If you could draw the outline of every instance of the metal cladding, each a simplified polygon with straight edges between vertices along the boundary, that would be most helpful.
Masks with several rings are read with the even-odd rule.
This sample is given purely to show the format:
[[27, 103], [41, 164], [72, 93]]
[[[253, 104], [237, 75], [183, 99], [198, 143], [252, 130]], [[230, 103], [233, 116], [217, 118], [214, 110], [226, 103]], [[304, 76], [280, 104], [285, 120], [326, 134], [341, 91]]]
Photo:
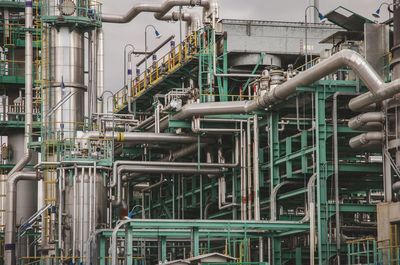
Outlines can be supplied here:
[[[389, 26], [376, 23], [340, 6], [326, 16], [333, 24], [235, 20], [219, 19], [219, 6], [215, 0], [166, 0], [156, 4], [136, 4], [123, 15], [102, 14], [100, 2], [88, 0], [0, 1], [0, 62], [0, 146], [0, 226], [4, 239], [4, 264], [80, 264], [84, 265], [185, 264], [201, 263], [271, 265], [296, 264], [388, 264], [398, 260], [400, 181], [399, 163], [400, 121], [397, 96], [400, 92], [398, 73], [398, 36], [394, 34], [394, 45], [388, 46]], [[107, 37], [101, 23], [129, 23], [142, 13], [152, 13], [158, 21], [182, 21], [186, 23], [186, 33], [178, 42], [174, 35], [163, 39], [155, 47], [147, 47], [147, 31], [145, 51], [137, 50], [134, 44], [124, 45], [123, 88], [105, 87], [105, 71], [117, 65], [105, 61]], [[385, 4], [394, 15], [393, 22], [396, 30], [400, 15], [398, 5]], [[317, 0], [305, 10], [311, 9], [321, 16]], [[153, 24], [145, 26], [160, 35]], [[376, 33], [385, 40], [377, 40], [372, 36]], [[390, 62], [389, 47], [395, 58]]]
[[77, 30], [73, 30], [68, 27], [53, 28], [50, 33], [49, 39], [51, 39], [50, 50], [50, 55], [52, 68], [50, 72], [52, 79], [47, 92], [49, 96], [48, 108], [46, 112], [52, 132], [62, 132], [66, 138], [72, 137], [75, 132], [81, 128], [84, 120], [84, 93], [86, 89], [84, 82], [84, 39], [83, 32]]

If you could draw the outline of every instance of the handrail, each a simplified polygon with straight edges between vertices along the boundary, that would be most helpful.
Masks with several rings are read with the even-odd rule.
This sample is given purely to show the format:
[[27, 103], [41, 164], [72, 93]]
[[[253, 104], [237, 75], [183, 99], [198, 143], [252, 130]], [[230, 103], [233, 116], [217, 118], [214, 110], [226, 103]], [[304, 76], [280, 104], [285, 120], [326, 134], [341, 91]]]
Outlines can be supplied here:
[[[145, 92], [148, 88], [161, 81], [165, 76], [179, 68], [183, 63], [189, 60], [198, 53], [198, 40], [199, 32], [195, 31], [193, 34], [186, 37], [184, 41], [178, 45], [149, 67], [141, 74], [135, 78], [130, 85], [131, 93], [131, 99], [138, 97]], [[114, 94], [114, 112], [117, 112], [125, 107], [129, 103], [127, 89], [123, 88]]]

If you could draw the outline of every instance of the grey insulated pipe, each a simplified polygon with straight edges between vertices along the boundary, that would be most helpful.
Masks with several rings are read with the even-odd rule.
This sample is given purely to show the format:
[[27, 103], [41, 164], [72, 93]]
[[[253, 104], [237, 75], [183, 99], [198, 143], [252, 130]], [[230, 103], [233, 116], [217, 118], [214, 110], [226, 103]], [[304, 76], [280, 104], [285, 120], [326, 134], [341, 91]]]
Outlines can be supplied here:
[[391, 95], [400, 92], [400, 80], [385, 84], [381, 78], [363, 57], [359, 54], [351, 50], [344, 49], [316, 65], [284, 83], [269, 90], [264, 96], [252, 101], [221, 102], [194, 104], [185, 105], [182, 110], [173, 116], [173, 119], [178, 120], [185, 119], [194, 116], [198, 116], [222, 114], [233, 114], [248, 113], [261, 108], [262, 109], [273, 105], [285, 99], [296, 92], [297, 87], [309, 85], [334, 72], [341, 68], [346, 66], [352, 69], [361, 79], [371, 92], [362, 95], [381, 95], [376, 97], [371, 96], [359, 103], [358, 97], [352, 100], [350, 106], [353, 110], [360, 109], [380, 100], [391, 94]]
[[301, 73], [295, 77], [280, 85], [271, 89], [263, 97], [258, 99], [258, 105], [264, 107], [268, 107], [275, 104], [279, 101], [284, 100], [289, 96], [295, 93], [297, 87], [309, 85], [334, 72], [341, 68], [346, 66], [352, 69], [368, 88], [373, 93], [377, 93], [381, 88], [385, 87], [385, 83], [377, 73], [361, 55], [349, 49], [345, 49], [324, 60], [308, 70]]
[[388, 99], [399, 93], [400, 93], [400, 79], [396, 79], [389, 83], [383, 84], [382, 86], [378, 87], [378, 91], [372, 91], [370, 88], [370, 91], [361, 95], [350, 100], [349, 106], [351, 110], [356, 111], [361, 111], [368, 106], [374, 103], [380, 102], [386, 99]]
[[15, 173], [8, 177], [7, 183], [6, 206], [6, 213], [5, 220], [6, 218], [5, 241], [5, 251], [4, 258], [5, 264], [12, 265], [16, 263], [15, 256], [15, 252], [16, 244], [15, 246], [16, 239], [15, 237], [16, 233], [15, 229], [16, 223], [16, 212], [17, 190], [17, 185], [18, 181], [24, 180], [29, 181], [34, 181], [38, 180], [37, 176], [35, 172], [24, 172], [20, 171], [20, 172]]
[[137, 161], [128, 161], [132, 163], [119, 166], [117, 172], [117, 199], [113, 201], [113, 205], [122, 205], [123, 201], [122, 196], [122, 172], [141, 173], [156, 174], [160, 173], [167, 174], [182, 174], [186, 175], [191, 174], [213, 174], [217, 175], [221, 174], [225, 172], [225, 165], [215, 165], [201, 164], [197, 165], [189, 163], [185, 164], [186, 163], [164, 162], [165, 163], [157, 162], [152, 163], [150, 162], [139, 162], [136, 166], [133, 162]]
[[348, 127], [355, 130], [364, 128], [370, 124], [375, 124], [379, 123], [382, 124], [385, 120], [385, 114], [382, 112], [369, 112], [367, 113], [361, 114], [355, 117], [350, 119], [348, 123]]
[[[93, 139], [97, 139], [106, 138], [113, 139], [118, 142], [127, 142], [150, 143], [193, 143], [198, 141], [198, 137], [190, 135], [181, 135], [169, 133], [158, 133], [136, 132], [122, 132], [118, 133], [108, 132], [104, 134], [96, 131], [92, 131], [87, 133], [78, 140], [83, 143], [88, 140]], [[214, 142], [214, 140], [207, 138], [202, 138], [201, 141], [206, 143], [210, 143]]]
[[[33, 29], [33, 5], [32, 0], [25, 0], [25, 28], [29, 30], [25, 30], [25, 129], [24, 146], [25, 150], [23, 158], [21, 159], [9, 173], [7, 177], [9, 182], [14, 180], [16, 181], [25, 174], [20, 172], [31, 160], [31, 152], [28, 147], [29, 141], [32, 134], [32, 130], [33, 118], [32, 114], [33, 110], [33, 56], [32, 33], [29, 29]], [[15, 207], [13, 208], [7, 207], [8, 211], [6, 214], [7, 218], [5, 230], [6, 230], [5, 239], [5, 252], [4, 256], [5, 264], [11, 265], [15, 264], [15, 209], [16, 196], [13, 195], [13, 190], [8, 189], [12, 186], [8, 185], [7, 195], [8, 202], [7, 206], [10, 205]]]
[[178, 6], [201, 6], [207, 9], [209, 9], [211, 5], [209, 0], [166, 0], [163, 4], [159, 5], [160, 4], [140, 4], [136, 5], [129, 10], [125, 15], [118, 15], [102, 14], [102, 22], [107, 23], [128, 23], [134, 19], [138, 15], [143, 12], [155, 13], [155, 18], [163, 21], [163, 18], [173, 7]]
[[383, 141], [385, 136], [384, 132], [368, 132], [359, 135], [350, 139], [349, 144], [351, 148], [359, 148], [368, 147], [371, 145], [377, 144], [381, 144]]
[[[9, 173], [8, 176], [10, 176], [15, 173], [23, 169], [29, 162], [31, 158], [31, 152], [28, 148], [29, 141], [32, 134], [32, 129], [33, 119], [32, 115], [33, 107], [33, 54], [32, 37], [32, 33], [30, 30], [26, 30], [25, 33], [25, 140], [25, 152], [24, 156], [15, 166]], [[32, 0], [26, 0], [25, 3], [25, 28], [30, 29], [33, 27], [33, 19]]]

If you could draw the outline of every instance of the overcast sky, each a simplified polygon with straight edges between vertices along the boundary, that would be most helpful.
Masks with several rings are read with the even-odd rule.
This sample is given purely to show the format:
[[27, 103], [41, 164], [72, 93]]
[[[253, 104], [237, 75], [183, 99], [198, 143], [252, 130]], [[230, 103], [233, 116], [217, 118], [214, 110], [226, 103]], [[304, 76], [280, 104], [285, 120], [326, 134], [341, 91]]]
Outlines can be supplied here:
[[[105, 89], [113, 91], [120, 89], [123, 85], [123, 49], [126, 43], [130, 43], [134, 45], [137, 50], [144, 50], [144, 29], [147, 24], [153, 24], [163, 35], [161, 39], [156, 39], [149, 34], [148, 41], [149, 50], [151, 50], [170, 35], [175, 34], [179, 40], [179, 23], [168, 23], [155, 20], [152, 14], [144, 14], [139, 15], [135, 20], [128, 24], [112, 25], [114, 24], [104, 24], [105, 36]], [[230, 19], [269, 20], [304, 22], [304, 11], [310, 0], [218, 0], [221, 8], [220, 17]], [[326, 13], [341, 5], [372, 20], [373, 18], [371, 15], [377, 8], [382, 1], [378, 0], [320, 0], [320, 9], [322, 13]], [[143, 3], [158, 3], [162, 0], [103, 0], [103, 13], [125, 14], [134, 4]], [[382, 10], [382, 20], [388, 17], [387, 10]], [[195, 8], [189, 12], [201, 9]]]

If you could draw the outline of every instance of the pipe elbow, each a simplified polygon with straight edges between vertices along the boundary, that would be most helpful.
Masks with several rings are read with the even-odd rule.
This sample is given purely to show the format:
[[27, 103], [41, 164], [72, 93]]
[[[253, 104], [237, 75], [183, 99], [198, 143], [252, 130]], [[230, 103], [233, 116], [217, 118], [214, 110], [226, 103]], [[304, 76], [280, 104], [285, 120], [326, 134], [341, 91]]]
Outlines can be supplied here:
[[348, 123], [348, 127], [355, 130], [359, 129], [366, 125], [368, 123], [372, 123], [370, 122], [376, 123], [380, 123], [384, 122], [385, 118], [385, 114], [382, 112], [370, 112], [362, 114], [361, 114], [357, 116], [350, 119]]
[[349, 143], [350, 147], [354, 149], [359, 148], [365, 147], [369, 144], [376, 143], [382, 143], [384, 139], [385, 134], [382, 132], [367, 132], [369, 133], [364, 133], [354, 137], [350, 139]]

